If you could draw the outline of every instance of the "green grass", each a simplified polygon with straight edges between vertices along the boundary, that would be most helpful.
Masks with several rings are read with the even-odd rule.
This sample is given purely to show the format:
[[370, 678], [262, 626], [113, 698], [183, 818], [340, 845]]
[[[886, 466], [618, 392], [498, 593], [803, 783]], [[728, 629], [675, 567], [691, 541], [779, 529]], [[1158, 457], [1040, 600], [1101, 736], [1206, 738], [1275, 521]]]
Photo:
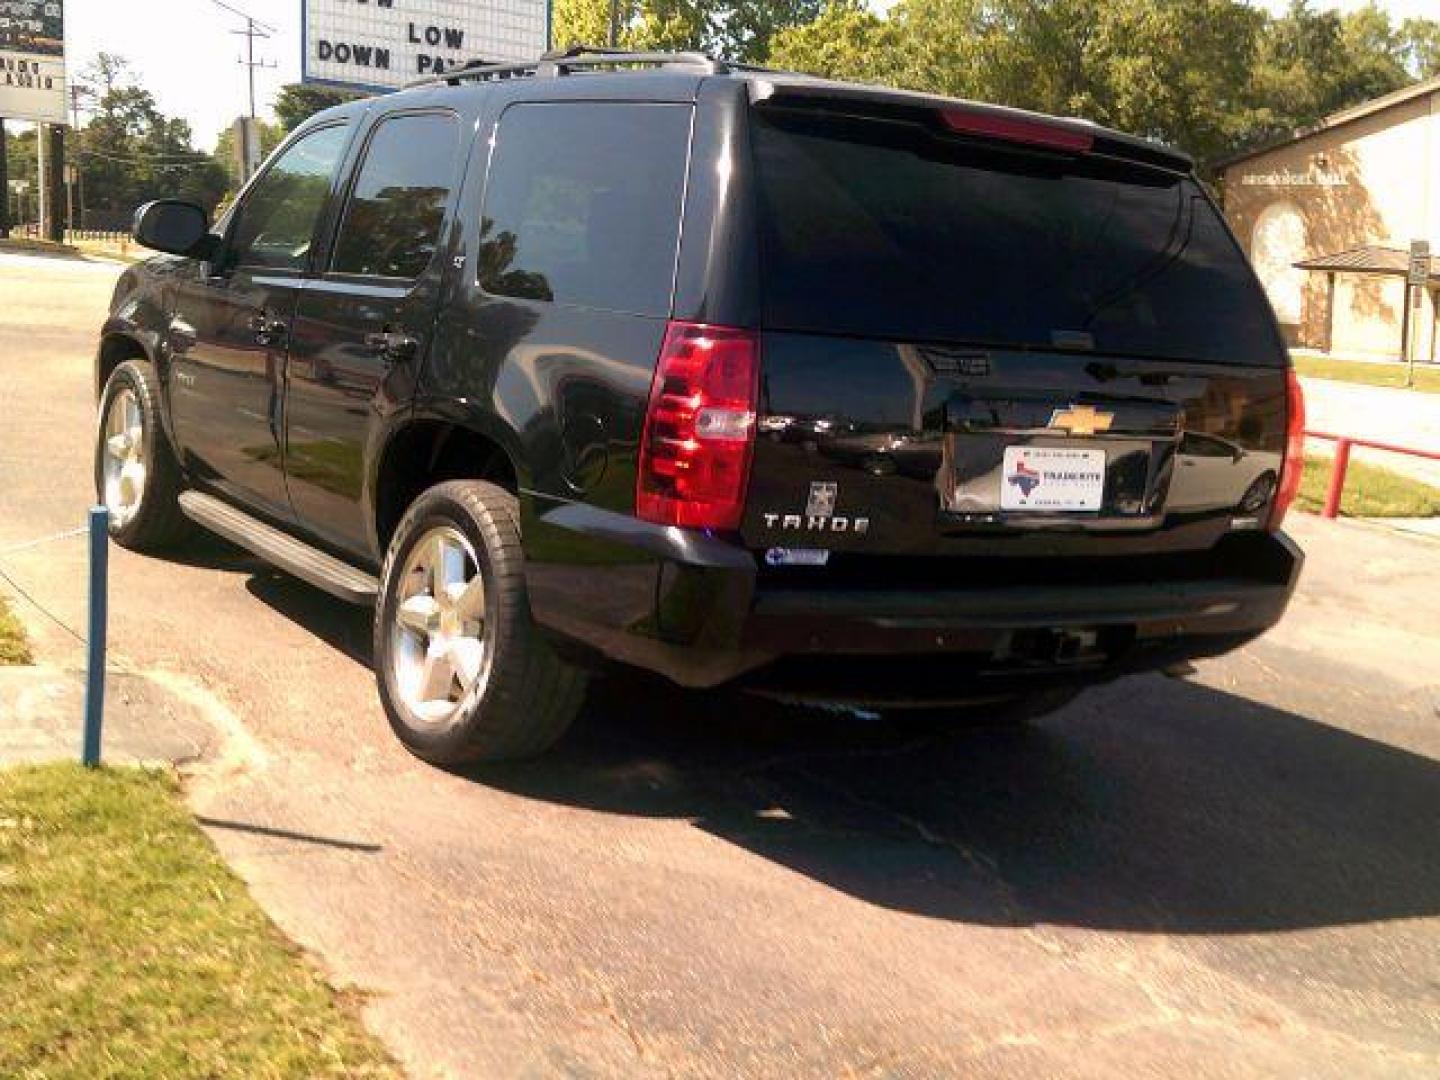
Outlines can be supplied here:
[[30, 663], [32, 658], [23, 628], [15, 617], [9, 610], [4, 601], [0, 599], [0, 666], [26, 664]]
[[[1340, 510], [1343, 515], [1358, 517], [1427, 517], [1440, 515], [1440, 489], [1406, 477], [1385, 468], [1353, 460], [1349, 464]], [[1319, 512], [1323, 505], [1332, 469], [1332, 459], [1307, 454], [1296, 506], [1304, 511]]]
[[184, 810], [174, 777], [164, 773], [105, 769], [92, 771], [68, 764], [0, 769], [0, 1077], [235, 1077], [396, 1076], [398, 1068], [359, 1023], [355, 1000], [337, 993], [265, 917]]
[[[1405, 387], [1406, 369], [1402, 364], [1364, 362], [1296, 357], [1293, 362], [1297, 373], [1304, 376], [1386, 387]], [[1416, 364], [1414, 389], [1422, 392], [1440, 394], [1440, 369], [1428, 364]]]

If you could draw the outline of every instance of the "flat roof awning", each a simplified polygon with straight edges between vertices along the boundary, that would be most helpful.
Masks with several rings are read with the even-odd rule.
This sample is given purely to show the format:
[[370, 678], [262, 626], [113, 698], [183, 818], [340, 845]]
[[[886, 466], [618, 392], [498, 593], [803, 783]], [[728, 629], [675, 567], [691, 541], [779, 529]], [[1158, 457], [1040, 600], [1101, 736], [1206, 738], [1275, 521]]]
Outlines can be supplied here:
[[[1364, 246], [1293, 263], [1296, 268], [1325, 272], [1361, 274], [1401, 277], [1408, 277], [1409, 251], [1377, 246]], [[1440, 275], [1437, 271], [1437, 257], [1432, 255], [1430, 259], [1430, 270], [1427, 285], [1440, 285]]]

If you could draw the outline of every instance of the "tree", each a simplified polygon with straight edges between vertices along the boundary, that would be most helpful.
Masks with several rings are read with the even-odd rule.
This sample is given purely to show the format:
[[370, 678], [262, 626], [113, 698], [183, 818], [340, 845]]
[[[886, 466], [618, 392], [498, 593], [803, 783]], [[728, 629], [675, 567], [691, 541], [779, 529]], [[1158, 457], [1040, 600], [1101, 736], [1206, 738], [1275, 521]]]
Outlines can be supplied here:
[[1440, 42], [1440, 22], [1412, 18], [1396, 29], [1384, 12], [1371, 5], [1345, 15], [1312, 10], [1308, 0], [1294, 0], [1285, 14], [1270, 21], [1260, 40], [1249, 89], [1255, 124], [1241, 144], [1254, 145], [1314, 124], [1325, 115], [1392, 91], [1435, 71], [1435, 43]]
[[776, 35], [768, 62], [775, 67], [810, 72], [848, 80], [899, 83], [895, 65], [900, 53], [893, 40], [901, 32], [895, 22], [881, 18], [858, 0], [832, 0], [812, 22], [787, 29]]
[[1237, 104], [1234, 88], [1243, 84], [1264, 15], [1230, 0], [905, 0], [880, 20], [853, 0], [837, 0], [815, 24], [779, 34], [774, 58], [785, 64], [825, 74], [878, 79], [906, 87], [1014, 105], [1064, 115], [1075, 114], [1181, 144], [1202, 156], [1231, 145]]
[[292, 83], [281, 86], [273, 107], [283, 135], [288, 134], [310, 117], [323, 110], [365, 96], [359, 93], [312, 84]]
[[1400, 33], [1407, 55], [1407, 68], [1420, 78], [1431, 78], [1440, 76], [1440, 21], [1416, 18], [1410, 18], [1402, 24]]
[[190, 126], [183, 120], [166, 117], [158, 111], [152, 95], [136, 83], [124, 58], [102, 52], [87, 69], [86, 76], [94, 85], [97, 103], [93, 117], [82, 129], [77, 144], [86, 208], [116, 215], [127, 214], [146, 200], [164, 196], [184, 198], [212, 209], [227, 186], [226, 172], [210, 155], [193, 148]]
[[[212, 156], [226, 171], [231, 193], [237, 191], [241, 184], [234, 126], [230, 125], [223, 129], [218, 135]], [[278, 123], [270, 123], [262, 120], [257, 121], [260, 135], [260, 152], [262, 161], [283, 141], [286, 133]]]
[[1440, 21], [1413, 18], [1398, 26], [1374, 4], [1345, 15], [1313, 11], [1308, 0], [1294, 0], [1286, 13], [1275, 18], [1239, 0], [904, 0], [879, 17], [857, 0], [832, 0], [810, 24], [780, 30], [772, 40], [771, 64], [829, 76], [874, 81], [1068, 115], [1078, 115], [1175, 144], [1205, 162], [1311, 124], [1327, 114], [1393, 90], [1440, 68]]
[[[768, 55], [775, 35], [784, 29], [811, 23], [822, 11], [823, 0], [616, 0], [617, 44], [632, 49], [702, 50], [718, 56], [744, 62], [757, 62]], [[560, 48], [576, 45], [606, 45], [609, 39], [612, 0], [555, 0], [553, 41]]]
[[36, 150], [37, 144], [36, 129], [16, 130], [14, 123], [6, 125], [5, 137], [8, 179], [24, 191], [0, 193], [1, 196], [10, 198], [11, 215], [9, 219], [13, 225], [35, 218], [37, 210], [37, 171]]

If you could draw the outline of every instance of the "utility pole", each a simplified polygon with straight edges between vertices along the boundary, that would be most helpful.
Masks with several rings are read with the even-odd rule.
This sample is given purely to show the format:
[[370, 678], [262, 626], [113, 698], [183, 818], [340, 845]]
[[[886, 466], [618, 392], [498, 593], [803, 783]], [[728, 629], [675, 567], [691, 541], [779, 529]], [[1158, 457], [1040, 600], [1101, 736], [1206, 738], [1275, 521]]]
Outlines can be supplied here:
[[276, 67], [275, 61], [256, 60], [254, 50], [256, 37], [267, 38], [271, 35], [260, 28], [262, 24], [257, 23], [253, 18], [246, 16], [247, 24], [245, 30], [232, 31], [230, 33], [246, 37], [246, 57], [239, 62], [247, 68], [248, 93], [248, 115], [251, 120], [256, 119], [255, 81], [255, 68], [260, 67]]
[[[74, 162], [69, 168], [68, 204], [71, 228], [84, 227], [85, 207], [83, 176], [84, 147], [80, 122], [81, 98], [94, 96], [94, 89], [78, 80], [71, 80], [68, 87], [74, 144], [73, 152]], [[79, 219], [75, 215], [75, 203], [79, 206]]]
[[210, 0], [218, 7], [245, 20], [245, 29], [230, 32], [246, 38], [246, 56], [238, 62], [247, 68], [248, 92], [248, 116], [253, 121], [257, 117], [255, 94], [255, 68], [273, 68], [277, 66], [274, 61], [255, 59], [255, 38], [268, 38], [277, 32], [276, 28], [221, 0]]

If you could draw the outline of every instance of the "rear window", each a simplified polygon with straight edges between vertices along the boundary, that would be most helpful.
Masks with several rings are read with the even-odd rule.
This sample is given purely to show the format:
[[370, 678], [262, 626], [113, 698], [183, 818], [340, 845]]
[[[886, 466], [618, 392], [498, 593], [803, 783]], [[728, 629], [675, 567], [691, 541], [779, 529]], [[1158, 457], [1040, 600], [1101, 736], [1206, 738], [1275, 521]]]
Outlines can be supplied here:
[[1035, 348], [1092, 348], [1097, 352], [1260, 364], [1281, 364], [1284, 356], [1263, 296], [1215, 210], [1194, 181], [1091, 158], [1070, 159], [974, 146], [918, 124], [768, 110], [754, 114], [753, 145], [759, 182], [765, 326], [774, 329]]

